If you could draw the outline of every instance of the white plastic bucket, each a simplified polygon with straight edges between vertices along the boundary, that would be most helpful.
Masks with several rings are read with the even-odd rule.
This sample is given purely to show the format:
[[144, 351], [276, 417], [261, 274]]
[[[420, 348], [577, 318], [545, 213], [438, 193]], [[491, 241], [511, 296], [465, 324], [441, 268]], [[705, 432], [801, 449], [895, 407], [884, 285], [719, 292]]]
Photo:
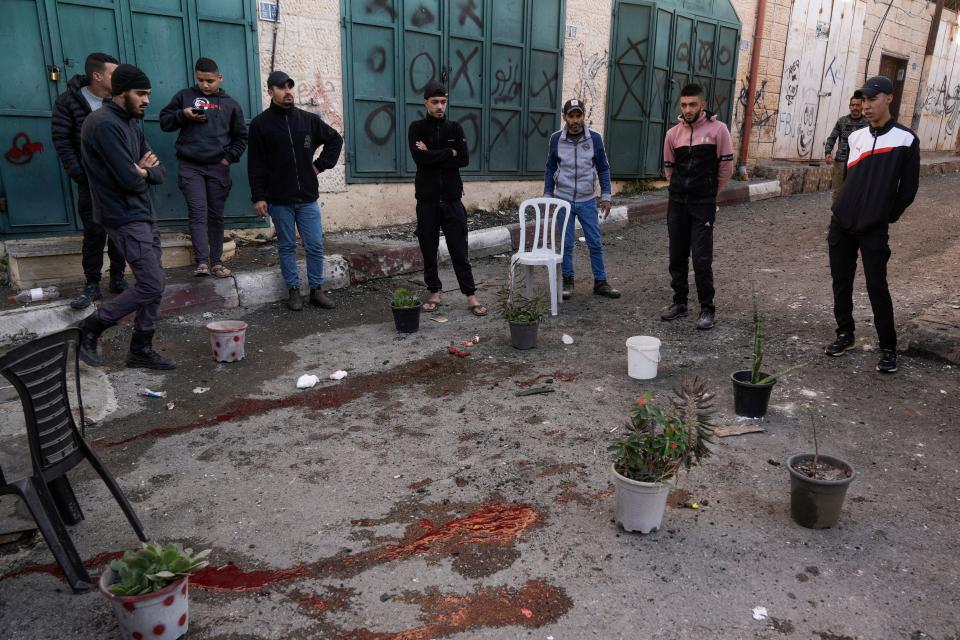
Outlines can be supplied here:
[[656, 378], [657, 370], [660, 359], [660, 350], [661, 342], [658, 338], [649, 336], [632, 336], [626, 342], [628, 357], [628, 374], [630, 378], [643, 380]]
[[245, 332], [249, 325], [245, 322], [236, 320], [212, 321], [205, 326], [210, 335], [213, 358], [219, 362], [235, 362], [245, 358]]

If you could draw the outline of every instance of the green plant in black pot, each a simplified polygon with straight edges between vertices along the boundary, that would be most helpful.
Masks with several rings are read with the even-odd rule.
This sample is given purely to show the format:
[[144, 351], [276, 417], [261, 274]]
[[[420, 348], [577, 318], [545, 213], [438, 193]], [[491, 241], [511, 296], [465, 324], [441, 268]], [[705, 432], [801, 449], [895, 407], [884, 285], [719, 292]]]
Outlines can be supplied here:
[[627, 431], [610, 443], [608, 450], [612, 456], [616, 503], [616, 520], [626, 530], [646, 533], [660, 527], [667, 496], [672, 485], [671, 481], [681, 470], [691, 468], [711, 454], [709, 446], [713, 443], [712, 404], [713, 394], [707, 391], [705, 383], [696, 379], [684, 382], [663, 407], [655, 405], [649, 392], [636, 399], [632, 409]]
[[518, 349], [529, 349], [536, 347], [539, 323], [550, 314], [550, 307], [545, 301], [542, 295], [536, 295], [530, 299], [517, 291], [519, 286], [512, 287], [505, 285], [497, 293], [497, 313], [509, 322], [512, 346]]
[[391, 305], [397, 331], [403, 333], [412, 333], [418, 331], [421, 308], [421, 301], [406, 288], [401, 287], [394, 290]]

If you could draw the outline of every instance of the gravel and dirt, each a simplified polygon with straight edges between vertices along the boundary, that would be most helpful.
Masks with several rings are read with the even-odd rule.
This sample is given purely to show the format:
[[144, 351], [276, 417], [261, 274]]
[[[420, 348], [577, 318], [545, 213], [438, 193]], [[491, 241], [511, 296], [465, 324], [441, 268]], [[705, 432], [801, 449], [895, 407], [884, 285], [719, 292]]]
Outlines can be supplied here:
[[[280, 305], [213, 314], [217, 318], [241, 317], [250, 324], [245, 362], [215, 364], [200, 314], [165, 320], [156, 342], [180, 367], [169, 374], [122, 369], [129, 326], [112, 330], [104, 344], [105, 381], [84, 403], [114, 407], [86, 432], [156, 539], [212, 549], [213, 566], [192, 580], [190, 638], [213, 640], [338, 638], [362, 640], [643, 638], [868, 640], [960, 639], [960, 561], [955, 550], [960, 499], [960, 374], [944, 362], [903, 356], [895, 376], [875, 373], [878, 353], [862, 276], [855, 291], [858, 348], [832, 360], [821, 353], [834, 334], [825, 240], [829, 194], [812, 194], [723, 208], [716, 227], [717, 327], [704, 333], [694, 329], [695, 316], [664, 324], [658, 314], [670, 301], [664, 220], [606, 233], [607, 270], [621, 300], [592, 297], [585, 246], [576, 246], [578, 278], [574, 298], [542, 324], [539, 347], [526, 353], [511, 349], [503, 320], [471, 317], [449, 271], [444, 271], [446, 323], [423, 316], [418, 334], [396, 335], [388, 307], [391, 288], [418, 280], [418, 275], [335, 291], [336, 311], [289, 312]], [[714, 391], [718, 426], [760, 425], [765, 431], [719, 438], [711, 458], [682, 477], [660, 532], [628, 535], [614, 524], [607, 444], [626, 421], [632, 400], [647, 389], [660, 400], [685, 377], [705, 378]], [[892, 231], [889, 277], [899, 325], [936, 302], [960, 303], [960, 175], [924, 178], [918, 200]], [[110, 608], [96, 592], [74, 596], [57, 577], [44, 543], [39, 537], [0, 548], [0, 639], [119, 637]], [[813, 449], [809, 412], [816, 414], [820, 451], [849, 461], [857, 472], [837, 528], [814, 532], [790, 521], [787, 458]], [[135, 536], [101, 482], [86, 467], [71, 476], [87, 518], [70, 532], [95, 575], [112, 554], [135, 545]], [[766, 422], [736, 419], [729, 374], [750, 365], [750, 291], [756, 287], [766, 319], [766, 362], [776, 370], [805, 363], [775, 386]], [[643, 382], [627, 378], [625, 340], [632, 335], [655, 335], [663, 341], [658, 378]], [[481, 301], [489, 303], [508, 272], [505, 258], [476, 261]], [[0, 405], [0, 447], [12, 446], [18, 405]], [[480, 335], [468, 359], [448, 355], [447, 346]], [[306, 392], [294, 389], [301, 373], [317, 373], [322, 383]], [[555, 393], [516, 396], [532, 384], [550, 384]], [[142, 387], [168, 392], [166, 400], [141, 397]], [[339, 368], [350, 374], [338, 383], [326, 378]]]

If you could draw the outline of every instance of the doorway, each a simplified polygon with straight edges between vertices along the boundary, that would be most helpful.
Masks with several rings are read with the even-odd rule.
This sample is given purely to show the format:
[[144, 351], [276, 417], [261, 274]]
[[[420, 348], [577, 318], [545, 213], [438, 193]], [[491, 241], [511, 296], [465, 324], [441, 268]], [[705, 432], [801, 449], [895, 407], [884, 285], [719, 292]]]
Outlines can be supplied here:
[[890, 108], [891, 115], [894, 120], [898, 120], [908, 61], [904, 59], [886, 55], [881, 55], [879, 74], [888, 78], [893, 83], [894, 89], [894, 93]]

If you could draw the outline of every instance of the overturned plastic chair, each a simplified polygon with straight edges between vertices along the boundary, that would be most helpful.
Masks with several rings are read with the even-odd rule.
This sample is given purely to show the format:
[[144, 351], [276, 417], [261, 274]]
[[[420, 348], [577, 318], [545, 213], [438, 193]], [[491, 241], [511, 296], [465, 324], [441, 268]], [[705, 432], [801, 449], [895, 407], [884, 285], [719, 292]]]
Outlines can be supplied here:
[[76, 524], [84, 517], [66, 476], [67, 472], [86, 459], [108, 487], [141, 541], [146, 541], [147, 537], [135, 512], [115, 480], [86, 442], [77, 428], [70, 405], [67, 383], [67, 369], [72, 359], [76, 380], [76, 392], [81, 428], [83, 424], [83, 407], [80, 386], [78, 351], [81, 330], [73, 328], [34, 340], [11, 350], [0, 358], [0, 374], [12, 383], [20, 398], [25, 418], [33, 475], [8, 482], [0, 469], [0, 495], [13, 494], [23, 499], [73, 592], [81, 592], [91, 589], [91, 580], [64, 524]]
[[[514, 270], [517, 264], [525, 266], [526, 296], [531, 299], [534, 295], [532, 280], [534, 266], [545, 266], [548, 270], [551, 315], [556, 316], [562, 292], [560, 285], [560, 274], [564, 252], [564, 239], [567, 226], [570, 222], [570, 205], [565, 200], [543, 197], [525, 200], [519, 207], [520, 236], [519, 251], [511, 257], [510, 274], [510, 286], [512, 290], [514, 279]], [[529, 250], [526, 241], [527, 225], [526, 214], [527, 209], [533, 209], [535, 217], [533, 237]], [[558, 235], [557, 222], [562, 213], [563, 221]]]

